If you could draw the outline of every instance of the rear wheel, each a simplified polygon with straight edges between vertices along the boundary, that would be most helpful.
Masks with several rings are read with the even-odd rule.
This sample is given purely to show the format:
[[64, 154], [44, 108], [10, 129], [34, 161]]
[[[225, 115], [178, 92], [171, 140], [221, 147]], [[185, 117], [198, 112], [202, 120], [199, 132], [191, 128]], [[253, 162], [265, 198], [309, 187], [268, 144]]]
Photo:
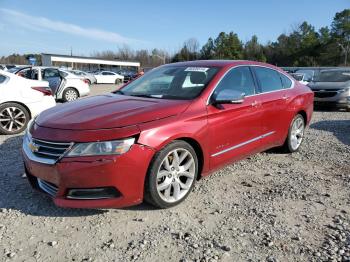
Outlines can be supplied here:
[[73, 88], [68, 88], [64, 90], [63, 95], [63, 100], [66, 102], [68, 102], [76, 100], [79, 98], [79, 94], [77, 90]]
[[197, 156], [193, 148], [187, 143], [183, 141], [174, 141], [165, 147], [156, 154], [150, 166], [145, 186], [145, 200], [156, 207], [162, 208], [166, 208], [174, 206], [184, 201], [191, 191], [198, 175], [198, 161]]
[[115, 84], [119, 84], [123, 81], [120, 79], [116, 79], [115, 82]]
[[293, 119], [290, 126], [288, 134], [288, 136], [283, 147], [284, 151], [291, 153], [294, 152], [298, 151], [302, 143], [304, 135], [305, 125], [305, 121], [302, 115], [298, 114], [293, 118]]
[[5, 103], [0, 106], [0, 133], [8, 135], [20, 133], [20, 132], [24, 131], [30, 119], [30, 117], [29, 113], [26, 108], [19, 104], [13, 103]]

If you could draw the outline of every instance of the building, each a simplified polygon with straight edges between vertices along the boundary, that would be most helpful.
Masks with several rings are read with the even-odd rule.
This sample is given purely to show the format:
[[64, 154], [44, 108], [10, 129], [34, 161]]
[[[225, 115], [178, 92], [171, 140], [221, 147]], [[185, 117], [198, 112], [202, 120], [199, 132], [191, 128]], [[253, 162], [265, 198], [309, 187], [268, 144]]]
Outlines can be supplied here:
[[54, 54], [48, 54], [45, 53], [41, 54], [42, 58], [42, 66], [48, 66], [63, 67], [71, 69], [76, 69], [80, 70], [89, 71], [104, 70], [115, 71], [119, 69], [128, 69], [136, 71], [140, 68], [140, 62], [131, 61], [127, 61], [109, 60], [91, 57], [75, 56], [64, 55]]

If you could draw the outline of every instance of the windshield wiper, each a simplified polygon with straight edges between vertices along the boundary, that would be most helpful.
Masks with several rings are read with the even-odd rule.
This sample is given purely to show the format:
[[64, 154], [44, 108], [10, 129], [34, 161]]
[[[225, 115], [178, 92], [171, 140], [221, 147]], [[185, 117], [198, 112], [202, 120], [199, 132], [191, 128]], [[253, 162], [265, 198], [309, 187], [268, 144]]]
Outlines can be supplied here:
[[143, 94], [129, 94], [129, 96], [141, 97], [150, 98], [159, 98], [157, 99], [162, 98], [158, 95], [144, 94]]
[[119, 90], [112, 92], [115, 94], [125, 95], [125, 93], [123, 91]]

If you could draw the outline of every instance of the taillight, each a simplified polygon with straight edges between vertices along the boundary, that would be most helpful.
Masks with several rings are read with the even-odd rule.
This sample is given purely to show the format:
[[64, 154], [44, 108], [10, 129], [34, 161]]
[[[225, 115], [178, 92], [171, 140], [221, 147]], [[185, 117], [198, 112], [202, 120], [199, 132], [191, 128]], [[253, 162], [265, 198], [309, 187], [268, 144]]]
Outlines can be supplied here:
[[83, 82], [89, 85], [89, 80], [87, 79], [82, 79]]
[[32, 89], [33, 89], [40, 92], [44, 94], [44, 96], [50, 96], [52, 95], [52, 91], [49, 89], [45, 87], [32, 87]]

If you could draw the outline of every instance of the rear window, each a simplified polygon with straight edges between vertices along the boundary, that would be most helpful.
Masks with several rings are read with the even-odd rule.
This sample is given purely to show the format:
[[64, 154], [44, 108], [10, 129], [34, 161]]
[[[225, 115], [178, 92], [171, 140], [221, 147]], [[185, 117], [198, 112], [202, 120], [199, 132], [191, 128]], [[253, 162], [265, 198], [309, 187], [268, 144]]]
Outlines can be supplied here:
[[254, 69], [256, 73], [256, 75], [258, 79], [263, 93], [265, 92], [269, 92], [283, 89], [282, 82], [278, 72], [272, 69], [261, 67], [255, 67]]
[[350, 71], [322, 71], [314, 80], [314, 82], [343, 82], [350, 81]]

